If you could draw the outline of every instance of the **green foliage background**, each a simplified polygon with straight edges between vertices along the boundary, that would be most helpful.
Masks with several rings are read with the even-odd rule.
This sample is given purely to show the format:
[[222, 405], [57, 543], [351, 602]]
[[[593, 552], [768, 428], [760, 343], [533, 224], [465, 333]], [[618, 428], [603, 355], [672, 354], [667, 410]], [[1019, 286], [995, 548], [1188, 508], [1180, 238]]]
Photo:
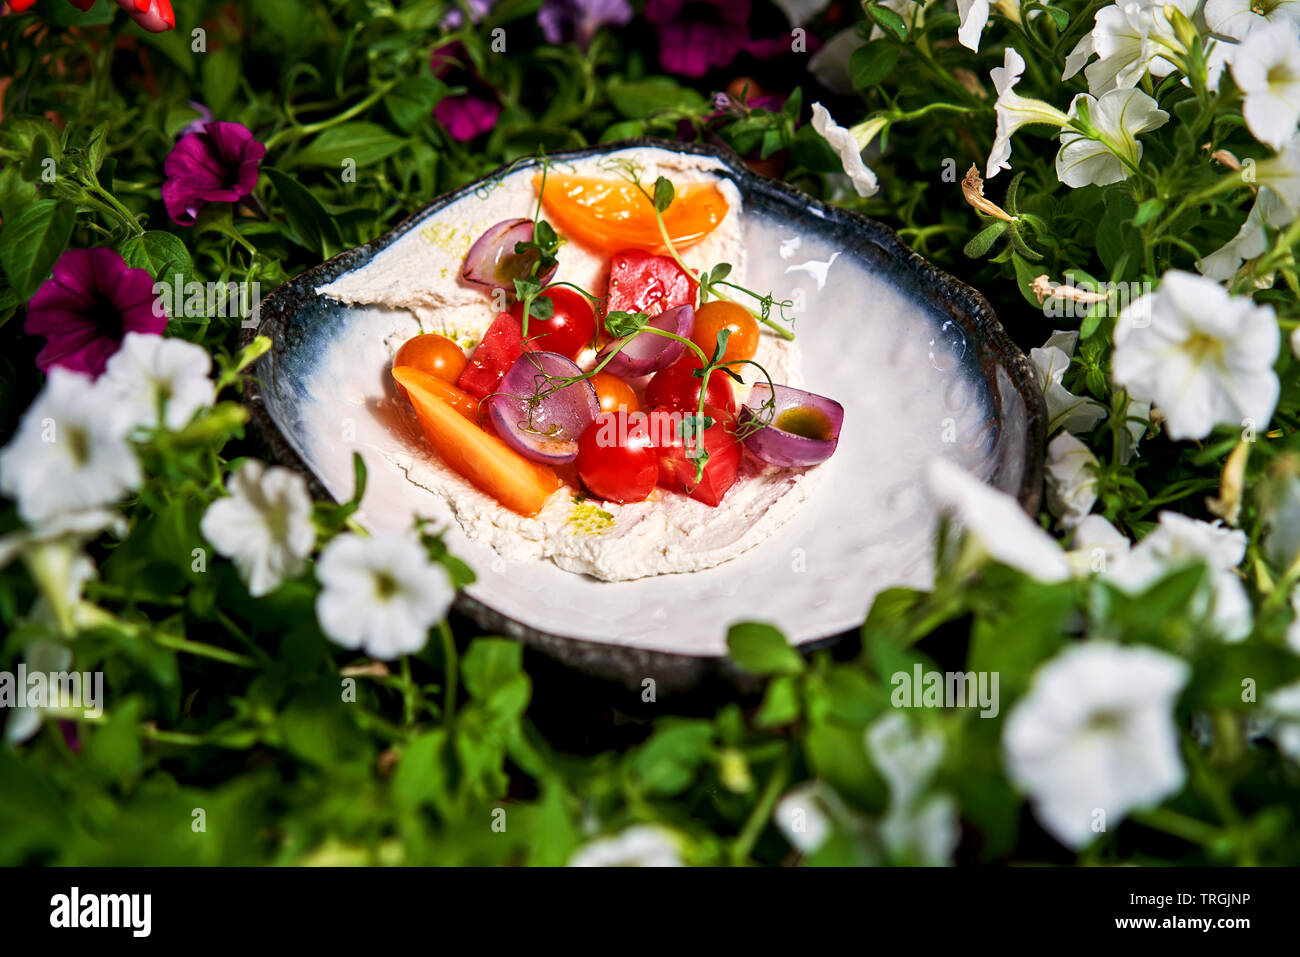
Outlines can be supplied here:
[[[101, 577], [87, 593], [102, 611], [76, 639], [76, 668], [105, 671], [112, 707], [101, 722], [81, 722], [78, 753], [52, 723], [21, 749], [0, 748], [0, 863], [563, 863], [583, 840], [637, 822], [660, 822], [681, 833], [690, 863], [777, 864], [798, 858], [770, 822], [776, 799], [803, 780], [824, 781], [848, 806], [834, 838], [805, 863], [908, 863], [883, 847], [876, 827], [889, 795], [863, 744], [865, 728], [890, 709], [888, 676], [913, 664], [1001, 672], [1004, 717], [1038, 665], [1080, 636], [1156, 645], [1190, 661], [1194, 675], [1177, 708], [1189, 784], [1160, 808], [1137, 814], [1080, 855], [1084, 863], [1300, 863], [1296, 767], [1247, 737], [1241, 678], [1255, 678], [1261, 695], [1300, 676], [1300, 659], [1283, 648], [1290, 572], [1262, 559], [1258, 501], [1244, 503], [1256, 633], [1229, 647], [1188, 611], [1207, 584], [1200, 569], [1181, 570], [1135, 598], [1095, 580], [1045, 586], [996, 566], [971, 575], [954, 549], [933, 593], [894, 590], [878, 597], [859, 638], [805, 661], [764, 625], [738, 625], [731, 642], [740, 665], [767, 678], [761, 694], [640, 702], [639, 691], [582, 683], [461, 619], [391, 671], [358, 674], [358, 703], [340, 702], [340, 678], [359, 661], [325, 642], [315, 624], [311, 575], [253, 602], [227, 562], [192, 571], [199, 519], [239, 457], [259, 451], [245, 434], [237, 327], [185, 320], [167, 331], [206, 345], [228, 370], [226, 400], [172, 441], [145, 451], [149, 481], [129, 507], [126, 539], [96, 547]], [[1063, 2], [1029, 28], [997, 18], [978, 57], [954, 43], [957, 16], [932, 7], [919, 27], [880, 7], [833, 6], [841, 27], [857, 19], [864, 44], [850, 61], [857, 93], [835, 98], [806, 74], [805, 55], [748, 64], [770, 88], [793, 94], [784, 111], [740, 110], [715, 118], [709, 98], [730, 74], [687, 83], [659, 71], [653, 28], [643, 20], [600, 34], [590, 51], [545, 45], [534, 22], [538, 0], [502, 0], [482, 22], [457, 34], [504, 106], [494, 131], [468, 145], [452, 141], [429, 114], [440, 97], [457, 93], [428, 71], [447, 3], [280, 0], [235, 5], [176, 0], [177, 29], [154, 36], [136, 29], [105, 0], [85, 15], [48, 0], [31, 16], [0, 19], [4, 87], [0, 167], [0, 424], [6, 435], [40, 386], [32, 359], [39, 344], [21, 333], [22, 307], [65, 247], [107, 244], [157, 275], [275, 285], [325, 257], [378, 236], [425, 202], [521, 156], [644, 134], [723, 141], [816, 196], [835, 197], [893, 225], [922, 253], [986, 291], [1026, 350], [1049, 333], [1028, 287], [1035, 274], [1149, 280], [1222, 244], [1239, 226], [1250, 194], [1220, 188], [1221, 172], [1199, 158], [1203, 142], [1258, 153], [1234, 105], [1167, 82], [1156, 92], [1180, 123], [1147, 142], [1144, 176], [1109, 188], [1061, 189], [1050, 162], [1056, 148], [1016, 141], [1023, 243], [969, 242], [986, 227], [942, 170], [984, 164], [995, 123], [986, 69], [1001, 62], [1001, 38], [1040, 58], [1025, 88], [1063, 107], [1081, 82], [1059, 83], [1059, 65], [1101, 3]], [[1070, 862], [1077, 858], [1043, 835], [1001, 770], [1001, 722], [961, 711], [912, 713], [945, 737], [947, 755], [935, 786], [957, 797], [963, 828], [960, 862]], [[257, 190], [265, 219], [213, 205], [190, 230], [168, 223], [159, 196], [163, 162], [179, 130], [197, 117], [190, 100], [249, 127], [268, 148]], [[1202, 444], [1149, 441], [1137, 463], [1101, 462], [1099, 510], [1132, 536], [1144, 534], [1161, 506], [1199, 514], [1237, 437], [1227, 430]], [[840, 162], [803, 119], [819, 96], [846, 126], [870, 113], [882, 119], [879, 195], [861, 202], [835, 184]], [[1120, 434], [1128, 401], [1107, 378], [1111, 318], [1088, 317], [1067, 385], [1113, 410], [1101, 429]], [[1, 666], [12, 670], [27, 643], [48, 634], [30, 578], [18, 563], [0, 572]], [[1253, 448], [1247, 483], [1253, 486], [1294, 453], [1299, 395], [1291, 357], [1280, 357], [1283, 393], [1274, 427]], [[1298, 316], [1289, 234], [1275, 246], [1276, 288], [1258, 292], [1292, 329]], [[581, 710], [534, 689], [535, 675], [576, 685]], [[1193, 743], [1192, 716], [1205, 715], [1217, 731], [1212, 748]], [[321, 505], [320, 522], [341, 528], [349, 507]], [[509, 53], [492, 55], [488, 36], [505, 26]], [[206, 29], [206, 53], [191, 50], [192, 29]], [[47, 156], [60, 172], [53, 185], [39, 178]], [[355, 183], [338, 175], [347, 157], [358, 163]], [[505, 832], [492, 829], [497, 808], [506, 809]], [[465, 569], [430, 545], [462, 581]]]

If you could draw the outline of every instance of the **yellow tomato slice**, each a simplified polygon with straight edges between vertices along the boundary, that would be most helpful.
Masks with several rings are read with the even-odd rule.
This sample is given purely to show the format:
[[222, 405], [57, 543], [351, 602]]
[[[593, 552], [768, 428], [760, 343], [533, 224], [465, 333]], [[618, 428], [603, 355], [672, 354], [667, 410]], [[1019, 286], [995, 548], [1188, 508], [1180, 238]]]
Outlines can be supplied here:
[[[547, 173], [542, 202], [549, 221], [561, 234], [586, 246], [611, 252], [631, 248], [660, 254], [667, 252], [655, 218], [653, 204], [635, 185], [625, 180]], [[720, 189], [712, 183], [694, 183], [677, 190], [674, 200], [663, 214], [664, 225], [675, 248], [680, 251], [699, 242], [721, 223], [728, 210], [728, 204]], [[542, 176], [534, 176], [534, 189], [542, 190]]]

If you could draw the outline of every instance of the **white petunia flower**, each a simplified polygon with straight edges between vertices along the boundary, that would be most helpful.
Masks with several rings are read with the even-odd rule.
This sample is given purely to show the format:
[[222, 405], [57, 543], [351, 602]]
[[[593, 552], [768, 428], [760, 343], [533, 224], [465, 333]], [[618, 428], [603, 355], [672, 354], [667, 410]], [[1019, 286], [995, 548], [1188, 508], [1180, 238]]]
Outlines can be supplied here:
[[882, 843], [893, 858], [920, 866], [943, 866], [949, 864], [960, 838], [956, 804], [948, 794], [925, 795], [943, 758], [945, 745], [942, 735], [933, 731], [921, 731], [903, 715], [896, 712], [884, 715], [866, 730], [866, 744], [868, 752], [888, 784], [890, 792], [889, 804], [879, 826]]
[[132, 409], [135, 423], [149, 428], [159, 425], [159, 409], [163, 410], [162, 425], [176, 432], [186, 426], [200, 409], [211, 406], [215, 396], [214, 384], [209, 377], [212, 365], [208, 352], [202, 347], [177, 338], [127, 333], [119, 349], [108, 361], [100, 386], [116, 392]]
[[1151, 419], [1151, 403], [1146, 400], [1139, 400], [1130, 396], [1125, 416], [1125, 431], [1120, 434], [1120, 450], [1119, 459], [1121, 463], [1128, 464], [1136, 452], [1137, 446], [1145, 435]]
[[1014, 498], [988, 486], [962, 468], [943, 458], [936, 458], [928, 465], [927, 478], [929, 490], [940, 506], [951, 513], [956, 520], [982, 547], [992, 559], [1043, 582], [1061, 582], [1072, 576], [1070, 566], [1056, 541], [1029, 517]]
[[1218, 0], [1206, 0], [1204, 11], [1205, 22], [1212, 32], [1241, 40], [1251, 33], [1275, 23], [1289, 23], [1295, 30], [1300, 24], [1300, 0]]
[[1250, 33], [1233, 53], [1230, 64], [1234, 80], [1244, 96], [1242, 111], [1248, 129], [1260, 141], [1279, 150], [1295, 134], [1300, 115], [1300, 39], [1294, 25], [1288, 22], [1278, 22]]
[[1046, 499], [1049, 511], [1059, 519], [1061, 527], [1068, 529], [1078, 526], [1090, 512], [1096, 501], [1098, 478], [1096, 470], [1098, 461], [1089, 448], [1068, 432], [1063, 431], [1048, 445], [1045, 471]]
[[1297, 585], [1291, 593], [1289, 602], [1294, 617], [1285, 634], [1285, 641], [1287, 648], [1296, 654], [1300, 655], [1300, 585]]
[[1090, 843], [1102, 828], [1110, 830], [1133, 809], [1153, 805], [1182, 789], [1185, 778], [1172, 709], [1191, 672], [1187, 662], [1147, 647], [1124, 647], [1104, 642], [1089, 642], [1071, 646], [1039, 669], [1027, 694], [1012, 708], [1003, 730], [1004, 762], [1009, 778], [1028, 793], [1036, 818], [1049, 833], [1068, 848], [1079, 849]]
[[455, 594], [445, 569], [430, 560], [425, 548], [413, 535], [396, 532], [379, 532], [372, 536], [344, 534], [330, 542], [317, 562], [317, 575], [323, 587], [315, 606], [322, 631], [329, 639], [348, 649], [363, 649], [370, 657], [388, 659], [418, 651], [426, 644], [428, 629], [446, 615]]
[[247, 459], [229, 478], [227, 484], [228, 497], [213, 502], [205, 512], [200, 525], [201, 531], [220, 554], [232, 560], [254, 598], [273, 592], [285, 580], [302, 573], [317, 538], [312, 518], [312, 501], [304, 479], [289, 469], [277, 466], [268, 467], [257, 459]]
[[1048, 415], [1048, 435], [1060, 428], [1076, 434], [1091, 432], [1107, 415], [1106, 408], [1094, 399], [1072, 394], [1062, 384], [1063, 376], [1069, 367], [1078, 337], [1078, 332], [1055, 332], [1042, 347], [1032, 349], [1029, 356], [1040, 389], [1044, 394]]
[[830, 0], [772, 0], [786, 16], [791, 27], [802, 26], [830, 5]]
[[120, 537], [126, 533], [126, 522], [119, 513], [106, 509], [90, 509], [84, 511], [64, 513], [31, 527], [21, 529], [0, 538], [0, 569], [20, 557], [40, 590], [45, 609], [53, 623], [62, 634], [71, 635], [78, 631], [82, 595], [86, 582], [95, 576], [97, 570], [93, 562], [81, 549], [84, 544], [106, 530], [111, 530]]
[[1283, 467], [1284, 459], [1279, 464], [1266, 486], [1261, 506], [1262, 522], [1265, 529], [1261, 543], [1264, 554], [1276, 570], [1285, 573], [1300, 556], [1300, 475], [1296, 474], [1294, 465]]
[[834, 792], [820, 781], [810, 781], [796, 787], [783, 796], [773, 810], [773, 820], [789, 844], [802, 854], [811, 854], [822, 847], [832, 832], [834, 818], [843, 811]]
[[683, 867], [677, 835], [666, 828], [653, 825], [638, 825], [627, 828], [617, 835], [594, 840], [576, 849], [567, 865], [577, 867]]
[[990, 16], [990, 0], [957, 0], [958, 14], [961, 22], [958, 32], [958, 42], [970, 50], [978, 52], [981, 36]]
[[1127, 555], [1132, 543], [1108, 520], [1099, 514], [1089, 514], [1075, 529], [1072, 544], [1066, 556], [1075, 574], [1081, 578], [1093, 574], [1104, 574]]
[[[35, 673], [50, 674], [70, 671], [73, 658], [72, 652], [66, 645], [43, 639], [38, 639], [27, 646], [24, 652], [24, 663], [29, 674]], [[5, 740], [14, 745], [25, 742], [36, 734], [50, 712], [57, 709], [50, 707], [27, 707], [25, 689], [19, 689], [18, 702], [10, 711], [4, 730]]]
[[108, 391], [100, 389], [85, 376], [56, 367], [51, 370], [44, 388], [23, 416], [14, 439], [0, 453], [0, 490], [17, 500], [19, 514], [26, 522], [38, 525], [67, 512], [79, 512], [116, 502], [141, 483], [141, 469], [127, 437], [131, 424], [130, 410]]
[[1261, 703], [1268, 719], [1269, 735], [1275, 743], [1279, 751], [1293, 762], [1300, 763], [1300, 682], [1296, 682], [1268, 693]]
[[1135, 300], [1121, 312], [1114, 334], [1113, 379], [1136, 397], [1151, 400], [1166, 418], [1169, 436], [1174, 439], [1202, 439], [1218, 424], [1242, 425], [1248, 419], [1261, 429], [1270, 421], [1279, 393], [1279, 381], [1272, 367], [1281, 342], [1273, 308], [1254, 304], [1249, 298], [1232, 296], [1210, 279], [1177, 270], [1165, 273], [1159, 289]]
[[1220, 522], [1208, 523], [1176, 513], [1165, 511], [1160, 513], [1157, 527], [1144, 538], [1120, 561], [1114, 564], [1107, 577], [1117, 586], [1130, 593], [1140, 593], [1174, 570], [1201, 562], [1209, 571], [1208, 607], [1192, 608], [1195, 614], [1209, 614], [1216, 628], [1227, 641], [1237, 641], [1246, 637], [1251, 630], [1252, 610], [1245, 588], [1235, 570], [1245, 555], [1247, 539], [1243, 532], [1225, 527]]
[[820, 103], [813, 103], [812, 108], [812, 125], [815, 131], [825, 139], [839, 156], [845, 172], [849, 177], [858, 195], [866, 198], [875, 194], [879, 188], [876, 176], [863, 161], [861, 152], [880, 129], [880, 124], [869, 121], [850, 130], [838, 125]]
[[1263, 254], [1269, 247], [1268, 227], [1279, 229], [1288, 225], [1300, 214], [1300, 133], [1290, 138], [1277, 155], [1253, 164], [1251, 181], [1258, 186], [1257, 198], [1239, 232], [1222, 247], [1205, 257], [1196, 264], [1202, 274], [1221, 282], [1231, 280], [1246, 262]]
[[997, 121], [995, 139], [986, 164], [986, 178], [993, 178], [1000, 169], [1010, 169], [1009, 159], [1011, 154], [1010, 137], [1022, 127], [1031, 124], [1045, 124], [1060, 127], [1067, 125], [1068, 116], [1044, 101], [1024, 97], [1014, 91], [1025, 68], [1025, 61], [1014, 48], [1009, 47], [1004, 50], [1004, 64], [989, 71], [998, 97], [995, 106]]
[[1085, 68], [1090, 93], [1097, 97], [1114, 89], [1133, 88], [1149, 73], [1156, 77], [1166, 76], [1175, 70], [1175, 64], [1165, 56], [1186, 53], [1165, 12], [1165, 6], [1174, 6], [1189, 18], [1193, 17], [1200, 0], [1173, 0], [1168, 5], [1162, 0], [1128, 0], [1101, 9], [1095, 16], [1093, 31], [1083, 37], [1067, 57], [1063, 80], [1074, 76], [1094, 54], [1099, 58]]
[[1142, 145], [1135, 136], [1158, 128], [1167, 122], [1169, 114], [1159, 109], [1155, 100], [1139, 90], [1123, 89], [1107, 92], [1098, 99], [1086, 94], [1078, 94], [1072, 102], [1068, 114], [1071, 119], [1078, 119], [1085, 104], [1090, 123], [1098, 138], [1094, 139], [1068, 129], [1061, 132], [1061, 146], [1056, 159], [1056, 174], [1063, 184], [1076, 188], [1088, 185], [1105, 186], [1125, 180], [1142, 157]]

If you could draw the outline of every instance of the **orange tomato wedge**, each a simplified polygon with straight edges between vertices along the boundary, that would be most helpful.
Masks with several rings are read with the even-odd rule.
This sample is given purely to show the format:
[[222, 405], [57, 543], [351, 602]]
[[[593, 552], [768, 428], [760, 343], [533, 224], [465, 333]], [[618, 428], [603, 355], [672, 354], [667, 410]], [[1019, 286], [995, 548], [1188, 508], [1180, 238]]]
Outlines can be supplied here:
[[441, 459], [451, 468], [506, 507], [526, 516], [536, 515], [561, 483], [555, 472], [547, 466], [527, 459], [506, 445], [502, 440], [479, 427], [439, 396], [433, 383], [442, 382], [428, 374], [409, 367], [396, 367], [392, 371], [395, 380], [405, 388], [428, 439]]
[[[561, 234], [592, 248], [610, 252], [631, 248], [661, 254], [667, 251], [656, 221], [653, 204], [634, 184], [625, 180], [548, 173], [541, 199], [549, 221]], [[664, 225], [675, 248], [680, 251], [700, 241], [721, 223], [728, 211], [728, 204], [720, 189], [712, 183], [694, 183], [677, 190], [674, 200], [663, 214]], [[534, 176], [534, 189], [543, 191], [542, 176]]]
[[[400, 368], [426, 376], [421, 381], [428, 391], [442, 400], [466, 418], [477, 424], [479, 416], [479, 403], [475, 398], [448, 382], [413, 366], [394, 366], [393, 371], [396, 379], [396, 371]], [[406, 389], [398, 379], [398, 392], [407, 398]]]

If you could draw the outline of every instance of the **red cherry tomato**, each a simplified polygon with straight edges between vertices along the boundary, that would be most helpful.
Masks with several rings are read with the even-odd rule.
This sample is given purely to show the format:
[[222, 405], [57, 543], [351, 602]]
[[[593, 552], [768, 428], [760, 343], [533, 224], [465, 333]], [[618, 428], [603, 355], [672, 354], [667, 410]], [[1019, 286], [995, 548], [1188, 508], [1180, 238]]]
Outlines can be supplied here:
[[658, 407], [650, 414], [649, 430], [655, 442], [659, 468], [659, 484], [666, 489], [681, 492], [711, 507], [717, 507], [737, 478], [742, 456], [742, 444], [736, 434], [736, 419], [732, 411], [722, 408], [706, 405], [705, 414], [714, 421], [704, 432], [703, 441], [708, 457], [701, 476], [696, 478], [697, 458], [688, 453], [694, 450], [696, 440], [693, 436], [689, 445], [681, 433], [682, 411]]
[[[694, 372], [703, 368], [703, 364], [693, 350], [688, 350], [676, 362], [653, 376], [645, 389], [645, 404], [652, 407], [659, 406], [692, 412], [698, 409], [702, 379], [694, 376]], [[709, 377], [705, 401], [706, 405], [724, 408], [732, 412], [737, 411], [738, 407], [731, 381], [725, 372], [715, 369]]]
[[[553, 315], [547, 319], [539, 319], [531, 309], [527, 336], [532, 349], [555, 352], [572, 359], [576, 358], [593, 339], [596, 329], [593, 307], [585, 297], [573, 290], [565, 287], [554, 287], [543, 292], [539, 298], [546, 297], [553, 305]], [[516, 302], [510, 312], [521, 323], [523, 313], [522, 302]]]
[[658, 458], [643, 414], [619, 411], [603, 413], [585, 430], [578, 443], [577, 467], [582, 483], [596, 496], [609, 501], [626, 503], [644, 500], [656, 486], [659, 476]]

